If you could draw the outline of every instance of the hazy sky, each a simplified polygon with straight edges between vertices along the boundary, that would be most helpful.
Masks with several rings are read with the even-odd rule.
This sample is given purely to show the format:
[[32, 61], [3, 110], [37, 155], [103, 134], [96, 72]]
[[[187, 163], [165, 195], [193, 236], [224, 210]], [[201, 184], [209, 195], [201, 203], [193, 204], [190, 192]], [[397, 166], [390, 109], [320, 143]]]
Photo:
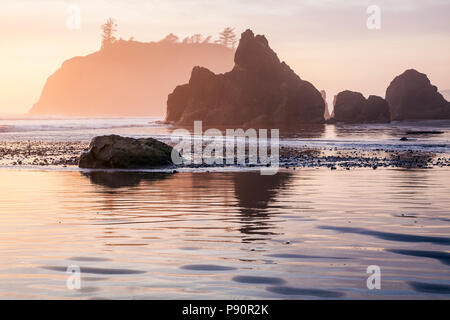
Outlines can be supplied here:
[[[128, 39], [133, 36], [140, 41], [159, 40], [171, 31], [181, 37], [198, 33], [215, 36], [226, 26], [234, 27], [239, 34], [249, 27], [256, 33], [266, 35], [272, 48], [293, 68], [300, 77], [313, 83], [317, 88], [326, 90], [329, 97], [345, 89], [360, 91], [365, 95], [374, 94], [383, 96], [386, 88], [393, 77], [408, 68], [415, 68], [429, 75], [431, 81], [441, 89], [450, 89], [450, 0], [392, 0], [388, 1], [340, 0], [140, 0], [74, 0], [68, 1], [46, 0], [0, 0], [0, 113], [24, 113], [37, 101], [46, 79], [52, 73], [67, 59], [79, 55], [85, 55], [97, 50], [100, 44], [100, 25], [109, 17], [114, 17], [120, 26], [118, 36]], [[377, 5], [381, 10], [381, 30], [369, 30], [365, 22], [369, 16], [366, 11], [369, 5]], [[80, 29], [71, 29], [66, 26], [74, 5], [80, 9]]]

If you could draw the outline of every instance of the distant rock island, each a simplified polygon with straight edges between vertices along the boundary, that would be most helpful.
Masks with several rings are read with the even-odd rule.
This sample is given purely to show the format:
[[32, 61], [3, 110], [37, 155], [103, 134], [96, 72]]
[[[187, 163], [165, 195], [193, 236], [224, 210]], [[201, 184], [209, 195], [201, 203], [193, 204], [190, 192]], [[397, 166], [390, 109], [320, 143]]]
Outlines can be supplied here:
[[329, 114], [325, 91], [318, 91], [311, 83], [300, 78], [285, 62], [281, 62], [277, 55], [270, 47], [265, 35], [256, 35], [249, 29], [242, 33], [238, 48], [234, 51], [236, 39], [233, 29], [229, 27], [220, 33], [220, 38], [212, 44], [210, 35], [204, 39], [200, 33], [179, 41], [177, 36], [170, 34], [161, 41], [145, 43], [132, 40], [126, 41], [115, 37], [117, 23], [110, 17], [102, 27], [102, 46], [100, 50], [83, 57], [75, 57], [64, 62], [60, 68], [48, 78], [38, 101], [30, 110], [30, 115], [99, 116], [161, 116], [166, 113], [166, 122], [182, 125], [192, 125], [195, 120], [202, 120], [205, 125], [256, 127], [287, 127], [293, 129], [302, 124], [331, 123], [341, 122], [354, 123], [369, 123], [410, 120], [450, 119], [450, 103], [443, 96], [450, 97], [450, 90], [443, 90], [441, 95], [425, 74], [412, 69], [407, 70], [392, 81], [386, 91], [385, 99], [372, 95], [366, 99], [361, 93], [345, 90], [334, 96], [333, 113]]
[[391, 120], [425, 120], [450, 119], [450, 104], [438, 91], [436, 86], [432, 85], [426, 74], [421, 73], [413, 69], [409, 69], [394, 79], [390, 84], [386, 91], [386, 99], [390, 106], [391, 116]]
[[361, 93], [347, 90], [339, 93], [334, 99], [334, 109], [329, 123], [343, 122], [352, 123], [367, 123], [412, 120], [429, 120], [450, 119], [450, 103], [438, 91], [436, 87], [432, 85], [426, 75], [413, 69], [409, 69], [394, 79], [390, 84], [386, 91], [386, 100], [378, 96], [371, 95], [367, 100]]
[[165, 41], [145, 43], [132, 40], [118, 40], [101, 50], [83, 57], [76, 57], [65, 61], [59, 69], [47, 79], [39, 100], [31, 109], [30, 114], [35, 115], [101, 116], [161, 116], [165, 114], [167, 96], [178, 83], [188, 81], [192, 68], [196, 65], [202, 65], [216, 72], [225, 72], [233, 66], [233, 60], [234, 50], [223, 45], [214, 43], [184, 43], [172, 41]]
[[216, 74], [204, 67], [195, 67], [192, 71], [189, 83], [179, 86], [168, 96], [166, 120], [177, 124], [192, 125], [194, 120], [201, 120], [208, 125], [225, 125], [281, 127], [297, 125], [301, 123], [324, 123], [325, 105], [320, 92], [310, 83], [302, 79], [285, 63], [280, 61], [277, 55], [269, 46], [267, 39], [262, 35], [255, 35], [251, 30], [247, 30], [242, 34], [234, 59], [235, 64], [232, 70], [224, 74]]
[[388, 103], [382, 98], [378, 96], [372, 95], [367, 99], [360, 93], [347, 90], [342, 92], [341, 92], [335, 97], [333, 117], [335, 122], [366, 123], [390, 122], [390, 112]]

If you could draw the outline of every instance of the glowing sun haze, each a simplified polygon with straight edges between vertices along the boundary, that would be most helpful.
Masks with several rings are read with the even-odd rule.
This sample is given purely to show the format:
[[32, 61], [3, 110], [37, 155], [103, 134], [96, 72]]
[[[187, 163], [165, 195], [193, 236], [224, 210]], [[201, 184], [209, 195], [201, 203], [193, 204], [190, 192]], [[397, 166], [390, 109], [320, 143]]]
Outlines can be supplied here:
[[[439, 89], [450, 89], [450, 0], [398, 0], [394, 1], [318, 0], [150, 0], [74, 0], [70, 1], [34, 0], [1, 0], [0, 8], [0, 114], [26, 113], [38, 99], [47, 77], [59, 68], [64, 60], [96, 51], [100, 46], [100, 25], [109, 17], [115, 18], [119, 25], [118, 36], [127, 39], [133, 36], [139, 41], [158, 41], [171, 32], [181, 37], [198, 33], [215, 36], [227, 26], [234, 27], [238, 34], [250, 27], [256, 33], [266, 35], [272, 48], [277, 52], [281, 60], [285, 60], [300, 77], [311, 82], [320, 90], [326, 90], [329, 98], [338, 92], [346, 89], [361, 91], [364, 95], [375, 94], [383, 96], [386, 88], [393, 77], [411, 67], [427, 74]], [[368, 5], [377, 4], [381, 9], [381, 30], [369, 30], [366, 25]], [[65, 26], [70, 15], [67, 11], [71, 5], [78, 5], [81, 11], [81, 28], [76, 31]]]

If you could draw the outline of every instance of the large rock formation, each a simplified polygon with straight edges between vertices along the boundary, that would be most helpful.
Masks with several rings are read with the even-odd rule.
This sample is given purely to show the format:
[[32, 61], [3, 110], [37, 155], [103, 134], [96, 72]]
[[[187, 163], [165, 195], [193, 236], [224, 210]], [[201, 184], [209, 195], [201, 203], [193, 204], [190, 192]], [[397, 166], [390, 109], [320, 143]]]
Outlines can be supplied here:
[[151, 168], [157, 166], [162, 166], [172, 164], [171, 156], [172, 148], [164, 143], [152, 138], [146, 138], [136, 139], [114, 135], [99, 136], [92, 139], [89, 147], [89, 151], [83, 153], [80, 158], [79, 163], [80, 168], [106, 169], [113, 168], [125, 169], [140, 168]]
[[320, 93], [311, 83], [303, 80], [292, 71], [286, 63], [280, 61], [275, 52], [269, 47], [267, 39], [262, 35], [254, 35], [250, 29], [242, 34], [234, 59], [235, 65], [231, 72], [223, 74], [215, 74], [204, 67], [194, 67], [189, 83], [179, 86], [168, 96], [166, 121], [181, 124], [192, 125], [194, 120], [202, 120], [206, 125], [268, 126], [280, 127], [294, 125], [301, 123], [323, 123], [325, 106]]
[[196, 65], [201, 64], [217, 72], [225, 72], [233, 66], [233, 60], [234, 50], [230, 49], [218, 44], [202, 43], [189, 44], [163, 41], [147, 43], [119, 40], [99, 51], [83, 57], [76, 57], [64, 62], [60, 68], [48, 78], [38, 101], [29, 113], [36, 115], [103, 116], [164, 116], [166, 109], [167, 96], [178, 83], [188, 81], [192, 68]]
[[390, 122], [390, 111], [388, 102], [384, 99], [378, 96], [374, 95], [370, 95], [366, 101], [365, 105], [363, 109], [363, 121], [368, 123], [373, 122]]
[[386, 99], [390, 106], [391, 120], [414, 120], [437, 119], [450, 119], [450, 103], [444, 99], [442, 95], [437, 90], [436, 86], [433, 86], [426, 75], [411, 68], [395, 78], [390, 84], [386, 91]]
[[346, 90], [347, 91], [340, 92], [335, 98], [334, 108], [333, 113], [335, 122], [363, 123], [386, 122], [390, 121], [389, 105], [383, 98], [372, 95], [367, 99], [360, 93]]
[[362, 122], [362, 111], [364, 107], [366, 99], [364, 97], [361, 93], [347, 90], [339, 93], [336, 97], [334, 108], [334, 120], [337, 122]]

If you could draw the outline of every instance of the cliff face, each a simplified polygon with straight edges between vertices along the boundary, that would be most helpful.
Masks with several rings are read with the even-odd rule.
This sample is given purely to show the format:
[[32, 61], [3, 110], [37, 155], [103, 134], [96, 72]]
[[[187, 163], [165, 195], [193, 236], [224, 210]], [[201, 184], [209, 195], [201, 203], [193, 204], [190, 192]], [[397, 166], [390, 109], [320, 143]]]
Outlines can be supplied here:
[[333, 115], [334, 121], [338, 122], [361, 123], [390, 122], [390, 114], [388, 102], [380, 97], [372, 95], [367, 99], [360, 93], [347, 90], [339, 93], [335, 98]]
[[242, 34], [235, 56], [235, 66], [230, 72], [223, 74], [216, 74], [203, 67], [194, 67], [189, 83], [177, 87], [168, 97], [166, 120], [179, 124], [192, 125], [194, 120], [201, 120], [208, 125], [271, 126], [277, 127], [295, 125], [299, 123], [323, 123], [325, 106], [320, 93], [311, 83], [300, 79], [284, 62], [280, 62], [275, 52], [269, 47], [267, 39], [261, 35], [254, 35], [250, 29]]
[[78, 116], [164, 116], [167, 96], [178, 83], [188, 80], [193, 66], [201, 64], [217, 72], [223, 72], [232, 67], [234, 51], [218, 44], [188, 44], [159, 42], [161, 43], [146, 43], [119, 40], [103, 50], [84, 57], [76, 57], [64, 62], [60, 69], [48, 78], [39, 100], [29, 112], [34, 115], [47, 115], [52, 114]]
[[392, 120], [420, 120], [443, 119], [450, 119], [450, 103], [438, 92], [436, 87], [432, 85], [426, 75], [411, 68], [395, 78], [390, 84], [386, 92], [386, 99], [390, 106]]

